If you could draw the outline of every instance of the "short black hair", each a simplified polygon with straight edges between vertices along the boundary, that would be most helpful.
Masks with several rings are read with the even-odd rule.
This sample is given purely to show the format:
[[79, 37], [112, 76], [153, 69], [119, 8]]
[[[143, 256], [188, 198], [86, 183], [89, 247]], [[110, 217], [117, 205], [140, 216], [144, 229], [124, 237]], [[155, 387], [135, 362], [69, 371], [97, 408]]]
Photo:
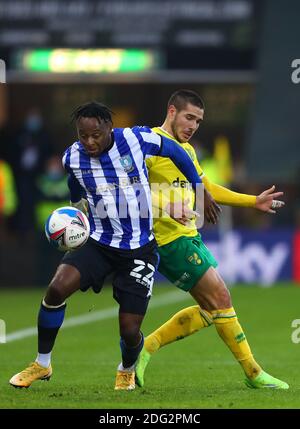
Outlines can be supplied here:
[[99, 120], [103, 120], [106, 122], [111, 122], [112, 124], [112, 116], [113, 112], [106, 106], [100, 102], [92, 101], [79, 106], [72, 111], [71, 116], [71, 121], [73, 122], [78, 120], [83, 117], [88, 118], [96, 118]]
[[178, 111], [183, 110], [185, 107], [187, 103], [189, 103], [200, 108], [204, 110], [204, 103], [201, 97], [195, 92], [191, 90], [184, 89], [180, 89], [173, 93], [170, 98], [168, 102], [168, 108], [170, 105], [174, 105]]

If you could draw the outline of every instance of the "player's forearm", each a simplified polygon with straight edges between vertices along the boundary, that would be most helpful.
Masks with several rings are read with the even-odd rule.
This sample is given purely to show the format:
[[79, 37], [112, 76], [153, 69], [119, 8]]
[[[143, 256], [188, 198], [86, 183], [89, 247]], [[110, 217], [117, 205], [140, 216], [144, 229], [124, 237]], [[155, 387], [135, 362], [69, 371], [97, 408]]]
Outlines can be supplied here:
[[176, 144], [172, 141], [166, 138], [162, 138], [162, 149], [158, 156], [168, 157], [171, 159], [178, 169], [179, 169], [192, 185], [195, 191], [197, 184], [203, 183], [196, 169], [194, 164], [190, 158], [184, 150], [180, 146]]
[[232, 191], [222, 186], [210, 182], [206, 176], [203, 177], [203, 182], [207, 190], [209, 191], [216, 202], [221, 204], [226, 205], [241, 207], [255, 207], [256, 200], [256, 196], [244, 194]]

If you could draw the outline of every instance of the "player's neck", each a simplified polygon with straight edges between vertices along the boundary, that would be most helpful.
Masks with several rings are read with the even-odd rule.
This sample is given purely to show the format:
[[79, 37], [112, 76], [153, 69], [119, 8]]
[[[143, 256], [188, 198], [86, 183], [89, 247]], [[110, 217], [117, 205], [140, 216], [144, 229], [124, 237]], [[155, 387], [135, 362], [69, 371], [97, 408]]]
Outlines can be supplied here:
[[166, 121], [159, 127], [164, 133], [165, 133], [169, 135], [170, 137], [175, 138], [172, 132], [172, 129], [171, 128]]

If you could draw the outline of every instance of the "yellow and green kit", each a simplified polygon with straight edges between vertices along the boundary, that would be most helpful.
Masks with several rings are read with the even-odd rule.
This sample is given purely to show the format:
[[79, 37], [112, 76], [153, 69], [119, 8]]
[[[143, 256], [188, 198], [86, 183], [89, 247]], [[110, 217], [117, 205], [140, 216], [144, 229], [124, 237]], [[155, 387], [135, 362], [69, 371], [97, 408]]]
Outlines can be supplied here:
[[[170, 281], [183, 290], [189, 291], [210, 267], [217, 267], [217, 262], [203, 242], [197, 229], [195, 219], [191, 220], [188, 226], [180, 224], [165, 212], [166, 201], [155, 193], [156, 185], [167, 184], [174, 192], [170, 194], [171, 202], [180, 199], [188, 199], [192, 210], [195, 197], [193, 191], [186, 178], [170, 159], [154, 156], [146, 160], [152, 192], [153, 212], [157, 214], [154, 218], [154, 232], [159, 248], [160, 260], [159, 271]], [[157, 127], [152, 130], [171, 139], [185, 150], [191, 158], [199, 175], [207, 189], [218, 203], [234, 206], [255, 207], [256, 197], [235, 192], [211, 182], [204, 173], [197, 159], [194, 148], [187, 142], [181, 144], [162, 128]]]

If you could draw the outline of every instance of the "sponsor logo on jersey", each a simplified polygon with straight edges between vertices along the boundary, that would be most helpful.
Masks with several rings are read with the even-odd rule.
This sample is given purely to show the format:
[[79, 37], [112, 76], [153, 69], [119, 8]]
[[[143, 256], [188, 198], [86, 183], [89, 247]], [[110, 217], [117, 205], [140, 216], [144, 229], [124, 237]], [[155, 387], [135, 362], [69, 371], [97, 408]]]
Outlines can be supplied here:
[[82, 176], [83, 175], [91, 175], [93, 172], [93, 170], [89, 169], [81, 169]]
[[179, 180], [179, 177], [177, 177], [172, 183], [173, 186], [177, 188], [192, 188], [192, 187], [191, 183], [186, 180]]

